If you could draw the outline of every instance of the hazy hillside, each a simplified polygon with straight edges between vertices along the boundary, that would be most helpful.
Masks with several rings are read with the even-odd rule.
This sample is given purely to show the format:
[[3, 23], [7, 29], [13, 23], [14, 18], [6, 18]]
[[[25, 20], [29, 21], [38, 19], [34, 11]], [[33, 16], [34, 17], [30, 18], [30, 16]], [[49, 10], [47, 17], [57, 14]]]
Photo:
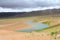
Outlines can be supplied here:
[[60, 9], [49, 9], [47, 10], [36, 11], [28, 12], [1, 12], [0, 14], [0, 18], [3, 17], [23, 17], [36, 16], [48, 16], [48, 15], [52, 16], [56, 17], [55, 16], [59, 17], [60, 15]]

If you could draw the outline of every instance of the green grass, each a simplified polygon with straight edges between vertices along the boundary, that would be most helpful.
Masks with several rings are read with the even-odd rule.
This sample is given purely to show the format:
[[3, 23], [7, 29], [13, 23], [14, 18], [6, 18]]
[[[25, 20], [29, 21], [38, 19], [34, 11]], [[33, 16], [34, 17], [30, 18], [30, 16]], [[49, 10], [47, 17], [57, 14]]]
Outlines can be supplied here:
[[47, 28], [40, 30], [36, 30], [34, 31], [38, 32], [51, 29], [53, 32], [53, 28], [55, 28], [55, 29], [59, 27], [60, 30], [60, 24], [56, 24], [58, 25], [51, 26]]
[[43, 22], [41, 23], [46, 24], [50, 25], [51, 22], [49, 21], [45, 21], [47, 22]]

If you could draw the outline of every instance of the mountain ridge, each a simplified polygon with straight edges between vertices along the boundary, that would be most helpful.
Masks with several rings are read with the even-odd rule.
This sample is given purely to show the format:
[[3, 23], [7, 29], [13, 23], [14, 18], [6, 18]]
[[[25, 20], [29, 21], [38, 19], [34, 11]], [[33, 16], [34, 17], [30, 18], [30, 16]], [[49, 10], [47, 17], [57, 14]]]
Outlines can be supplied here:
[[48, 9], [46, 10], [37, 11], [27, 12], [0, 12], [0, 18], [3, 17], [24, 17], [37, 16], [48, 16], [46, 15], [56, 16], [60, 17], [60, 9]]

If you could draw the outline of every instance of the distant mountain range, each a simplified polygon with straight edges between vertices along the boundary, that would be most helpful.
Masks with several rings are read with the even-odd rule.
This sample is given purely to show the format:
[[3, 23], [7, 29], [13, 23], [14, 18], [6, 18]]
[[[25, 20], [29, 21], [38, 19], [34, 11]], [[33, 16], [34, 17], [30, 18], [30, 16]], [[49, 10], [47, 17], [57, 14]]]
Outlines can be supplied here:
[[0, 12], [0, 18], [9, 17], [24, 17], [37, 16], [49, 16], [50, 15], [54, 17], [55, 16], [60, 17], [60, 9], [49, 9], [45, 10], [36, 11], [28, 12]]

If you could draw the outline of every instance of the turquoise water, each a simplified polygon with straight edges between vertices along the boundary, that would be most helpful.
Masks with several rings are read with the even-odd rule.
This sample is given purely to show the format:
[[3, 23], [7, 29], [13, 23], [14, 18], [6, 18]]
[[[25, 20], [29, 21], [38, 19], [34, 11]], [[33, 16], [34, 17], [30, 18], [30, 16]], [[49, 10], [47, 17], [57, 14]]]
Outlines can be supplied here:
[[48, 24], [39, 23], [39, 22], [28, 21], [25, 23], [32, 24], [35, 26], [31, 28], [19, 29], [15, 31], [19, 32], [31, 32], [35, 30], [41, 30], [48, 27]]

